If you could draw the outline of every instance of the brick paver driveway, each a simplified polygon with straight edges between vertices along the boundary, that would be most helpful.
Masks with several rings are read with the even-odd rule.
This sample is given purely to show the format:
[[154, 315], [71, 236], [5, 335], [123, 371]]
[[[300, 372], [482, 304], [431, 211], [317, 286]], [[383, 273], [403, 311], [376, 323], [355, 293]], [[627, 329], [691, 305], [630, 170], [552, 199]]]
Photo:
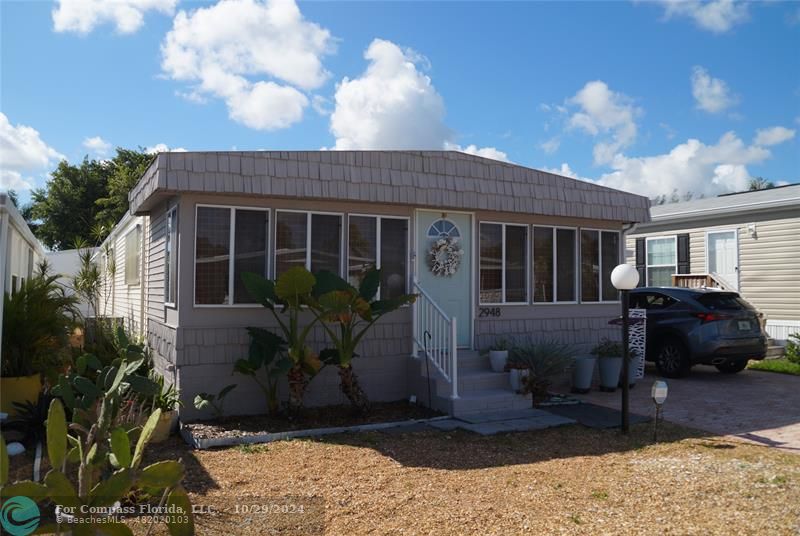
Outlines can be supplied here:
[[[669, 386], [669, 395], [664, 407], [664, 418], [672, 422], [722, 435], [729, 435], [800, 454], [800, 377], [774, 373], [748, 370], [732, 375], [719, 373], [715, 368], [707, 366], [695, 366], [687, 378], [666, 380]], [[653, 415], [653, 404], [650, 398], [650, 387], [658, 377], [654, 368], [648, 364], [646, 375], [631, 392], [631, 411], [645, 415]], [[593, 392], [577, 396], [585, 401], [620, 409], [621, 390], [614, 393]]]

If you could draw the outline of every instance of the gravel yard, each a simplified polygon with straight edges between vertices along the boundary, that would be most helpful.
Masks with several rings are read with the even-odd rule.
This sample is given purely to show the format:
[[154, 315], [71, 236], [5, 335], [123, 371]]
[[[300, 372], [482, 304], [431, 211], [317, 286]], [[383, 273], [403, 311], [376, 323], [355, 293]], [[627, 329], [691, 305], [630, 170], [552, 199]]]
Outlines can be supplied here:
[[[465, 431], [392, 434], [377, 432], [332, 436], [317, 440], [299, 440], [207, 451], [191, 451], [175, 438], [158, 450], [157, 456], [182, 456], [188, 467], [186, 482], [194, 504], [211, 513], [197, 515], [198, 534], [397, 534], [516, 534], [529, 531], [535, 534], [797, 534], [800, 529], [800, 456], [756, 445], [705, 435], [667, 423], [662, 427], [663, 444], [650, 445], [651, 425], [635, 425], [628, 440], [615, 431], [572, 426], [533, 432], [483, 437]], [[272, 514], [257, 511], [263, 505], [273, 505]]]

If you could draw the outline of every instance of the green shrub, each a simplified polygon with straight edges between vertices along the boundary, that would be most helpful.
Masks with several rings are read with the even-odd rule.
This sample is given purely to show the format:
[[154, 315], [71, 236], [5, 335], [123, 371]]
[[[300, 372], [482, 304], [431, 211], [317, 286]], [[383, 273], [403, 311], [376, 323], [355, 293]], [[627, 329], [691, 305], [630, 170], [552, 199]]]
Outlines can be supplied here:
[[791, 362], [800, 365], [800, 332], [797, 332], [790, 335], [789, 336], [787, 343], [784, 349], [785, 353], [785, 357]]
[[532, 394], [533, 405], [547, 397], [547, 390], [551, 383], [553, 377], [565, 372], [572, 366], [575, 356], [575, 349], [571, 346], [559, 342], [547, 340], [543, 341], [532, 341], [515, 345], [510, 351], [508, 367], [514, 369], [529, 370], [528, 376], [523, 376], [523, 392]]
[[617, 341], [612, 341], [606, 338], [605, 338], [591, 350], [591, 355], [592, 354], [599, 358], [616, 357], [622, 357], [624, 349], [622, 343]]

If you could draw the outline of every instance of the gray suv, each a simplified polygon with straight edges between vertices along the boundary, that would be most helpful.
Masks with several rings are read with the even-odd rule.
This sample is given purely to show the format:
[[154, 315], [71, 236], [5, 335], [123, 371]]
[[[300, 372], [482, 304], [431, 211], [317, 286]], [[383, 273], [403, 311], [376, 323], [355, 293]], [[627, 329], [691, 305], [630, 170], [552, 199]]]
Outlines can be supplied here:
[[697, 289], [666, 287], [645, 287], [632, 290], [630, 294], [630, 307], [647, 309], [647, 361], [654, 361], [660, 374], [671, 379], [687, 375], [693, 365], [700, 364], [714, 365], [720, 371], [726, 373], [736, 373], [746, 368], [748, 360], [760, 360], [765, 357], [767, 349], [767, 338], [762, 329], [758, 312], [737, 293], [710, 289]]

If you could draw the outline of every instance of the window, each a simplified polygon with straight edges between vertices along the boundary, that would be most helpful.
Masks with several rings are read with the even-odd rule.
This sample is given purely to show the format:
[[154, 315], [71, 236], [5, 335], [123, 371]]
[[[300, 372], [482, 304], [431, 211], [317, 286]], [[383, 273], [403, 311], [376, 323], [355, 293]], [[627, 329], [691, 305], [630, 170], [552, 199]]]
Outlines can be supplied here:
[[267, 262], [269, 211], [265, 209], [198, 206], [197, 211], [195, 257], [195, 305], [211, 305], [252, 304], [256, 302], [247, 292], [242, 281], [242, 273], [252, 272], [267, 276]]
[[646, 268], [647, 282], [648, 286], [671, 286], [672, 282], [672, 274], [677, 273], [677, 257], [676, 236], [669, 237], [649, 238], [646, 241]]
[[126, 285], [138, 285], [140, 282], [140, 260], [141, 253], [140, 249], [141, 233], [141, 226], [137, 225], [125, 236], [125, 281]]
[[173, 207], [167, 214], [166, 223], [164, 283], [165, 281], [165, 303], [174, 306], [177, 300], [177, 249], [178, 245], [177, 238], [177, 207]]
[[275, 276], [277, 277], [294, 266], [304, 266], [312, 272], [326, 270], [341, 275], [342, 253], [342, 215], [302, 212], [278, 211], [276, 217]]
[[29, 279], [33, 276], [34, 264], [34, 257], [32, 249], [28, 248], [27, 255], [27, 276]]
[[619, 299], [617, 291], [610, 282], [610, 273], [619, 262], [619, 233], [615, 231], [604, 231], [581, 229], [581, 302], [615, 301]]
[[667, 308], [678, 302], [677, 300], [669, 296], [658, 293], [638, 293], [631, 296], [631, 308], [638, 308], [650, 310], [659, 310]]
[[551, 302], [576, 302], [576, 230], [567, 228], [540, 227], [536, 225], [533, 229], [533, 238], [534, 302], [544, 303]]
[[528, 249], [528, 227], [524, 225], [480, 223], [480, 300], [481, 304], [504, 303], [526, 303], [528, 299], [527, 281]]
[[353, 286], [358, 286], [366, 272], [372, 267], [381, 268], [381, 280], [379, 294], [380, 298], [393, 298], [405, 293], [407, 284], [408, 220], [404, 218], [361, 216], [348, 217], [348, 280]]

